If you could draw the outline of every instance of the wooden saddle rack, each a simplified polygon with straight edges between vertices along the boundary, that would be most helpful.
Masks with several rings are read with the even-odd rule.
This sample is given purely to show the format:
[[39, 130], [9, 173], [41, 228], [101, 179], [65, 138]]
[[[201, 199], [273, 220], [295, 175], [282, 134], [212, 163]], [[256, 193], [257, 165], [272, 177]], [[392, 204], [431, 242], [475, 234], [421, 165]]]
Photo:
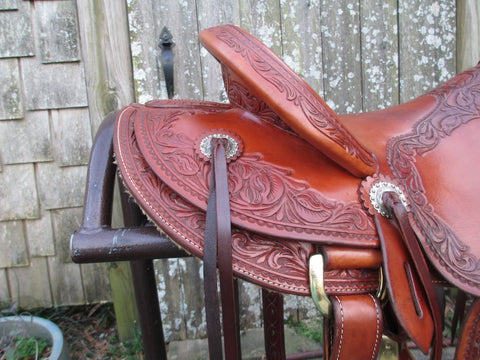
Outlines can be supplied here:
[[[417, 99], [385, 110], [351, 115], [338, 115], [302, 80], [262, 43], [240, 28], [224, 25], [201, 31], [201, 43], [220, 63], [229, 104], [182, 100], [152, 101], [144, 105], [133, 104], [118, 112], [113, 133], [114, 151], [120, 175], [131, 196], [155, 225], [185, 251], [204, 260], [205, 292], [209, 327], [210, 358], [238, 359], [239, 340], [233, 328], [237, 322], [233, 278], [238, 277], [272, 291], [312, 297], [325, 318], [325, 359], [374, 359], [394, 347], [399, 359], [412, 359], [405, 343], [410, 340], [432, 359], [440, 359], [442, 350], [443, 311], [436, 288], [451, 286], [476, 298], [480, 295], [480, 223], [476, 207], [480, 202], [480, 186], [477, 162], [480, 157], [480, 66], [464, 72]], [[460, 359], [474, 359], [480, 345], [473, 340], [480, 337], [478, 300], [474, 300], [470, 315], [466, 317], [456, 356]], [[218, 311], [222, 307], [224, 347]], [[217, 292], [217, 267], [220, 280], [220, 301]]]

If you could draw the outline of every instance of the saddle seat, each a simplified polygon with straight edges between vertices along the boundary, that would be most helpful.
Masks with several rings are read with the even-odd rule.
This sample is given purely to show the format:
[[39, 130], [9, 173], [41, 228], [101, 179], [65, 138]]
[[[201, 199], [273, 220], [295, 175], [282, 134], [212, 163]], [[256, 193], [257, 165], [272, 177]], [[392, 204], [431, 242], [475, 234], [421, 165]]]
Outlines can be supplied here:
[[[480, 186], [476, 180], [477, 174], [475, 162], [480, 151], [475, 139], [480, 126], [479, 119], [479, 66], [459, 75], [426, 94], [407, 103], [380, 111], [349, 115], [336, 115], [318, 95], [271, 51], [244, 30], [231, 26], [221, 26], [203, 31], [200, 35], [201, 42], [221, 63], [226, 88], [230, 103], [253, 112], [285, 129], [293, 131], [354, 176], [362, 178], [374, 175], [382, 179], [392, 179], [407, 195], [414, 227], [425, 252], [440, 274], [450, 282], [469, 293], [480, 295], [480, 243], [476, 240], [480, 225], [475, 209], [480, 197]], [[327, 172], [321, 171], [322, 175], [334, 179]]]
[[389, 220], [392, 216], [384, 202], [384, 193], [395, 193], [405, 210], [406, 222], [422, 248], [413, 253], [424, 253], [439, 275], [467, 293], [480, 296], [480, 244], [476, 239], [480, 226], [475, 208], [480, 199], [480, 184], [477, 180], [476, 160], [480, 155], [477, 139], [480, 127], [480, 97], [480, 66], [462, 73], [428, 93], [407, 103], [379, 111], [349, 115], [336, 115], [318, 95], [271, 51], [245, 31], [229, 24], [201, 31], [200, 42], [220, 61], [229, 104], [182, 100], [155, 100], [144, 105], [132, 104], [118, 113], [114, 136], [114, 150], [121, 176], [131, 194], [154, 223], [180, 246], [199, 258], [204, 256], [207, 208], [212, 184], [212, 139], [221, 139], [225, 143], [232, 236], [232, 263], [234, 275], [271, 290], [300, 295], [311, 295], [309, 260], [317, 253], [325, 254], [325, 292], [329, 295], [375, 293], [379, 285], [378, 268], [383, 266], [393, 308], [403, 328], [423, 350], [427, 352], [432, 336], [433, 326], [426, 301], [433, 296], [423, 289], [425, 274], [410, 274], [416, 254], [409, 255], [403, 248], [404, 227]]

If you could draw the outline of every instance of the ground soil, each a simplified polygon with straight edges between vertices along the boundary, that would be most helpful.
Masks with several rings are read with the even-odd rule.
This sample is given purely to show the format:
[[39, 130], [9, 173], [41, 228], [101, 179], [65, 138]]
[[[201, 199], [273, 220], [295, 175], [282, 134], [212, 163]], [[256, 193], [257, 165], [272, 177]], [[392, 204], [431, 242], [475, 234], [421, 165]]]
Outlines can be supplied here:
[[127, 342], [122, 342], [119, 340], [113, 308], [112, 304], [107, 303], [105, 304], [100, 304], [81, 306], [74, 306], [44, 309], [40, 309], [29, 311], [29, 313], [46, 318], [58, 325], [62, 331], [65, 341], [69, 347], [71, 359], [92, 359], [96, 360], [105, 359], [143, 359], [143, 354], [140, 333], [135, 340]]

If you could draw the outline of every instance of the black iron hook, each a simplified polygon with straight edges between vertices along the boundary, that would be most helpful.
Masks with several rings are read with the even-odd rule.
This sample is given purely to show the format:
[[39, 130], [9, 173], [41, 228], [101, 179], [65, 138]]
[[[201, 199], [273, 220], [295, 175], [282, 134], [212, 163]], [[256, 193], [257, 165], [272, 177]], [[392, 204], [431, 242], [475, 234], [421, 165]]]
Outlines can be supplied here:
[[166, 26], [162, 30], [160, 36], [160, 41], [158, 45], [161, 49], [161, 62], [164, 74], [166, 85], [168, 97], [169, 99], [173, 98], [174, 94], [174, 57], [172, 49], [175, 45], [172, 35]]

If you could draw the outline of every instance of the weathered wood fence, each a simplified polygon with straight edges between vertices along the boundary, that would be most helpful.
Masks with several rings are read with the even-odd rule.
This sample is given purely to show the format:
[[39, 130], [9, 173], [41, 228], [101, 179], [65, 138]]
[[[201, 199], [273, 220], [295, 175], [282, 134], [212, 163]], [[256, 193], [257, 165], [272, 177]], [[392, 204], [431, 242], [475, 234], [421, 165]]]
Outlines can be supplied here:
[[[278, 54], [316, 90], [338, 113], [374, 110], [410, 100], [480, 60], [479, 41], [479, 22], [480, 6], [477, 0], [387, 0], [379, 1], [357, 0], [240, 0], [232, 1], [210, 0], [93, 0], [28, 2], [19, 0], [0, 0], [0, 303], [7, 304], [17, 300], [22, 306], [45, 306], [86, 303], [121, 298], [117, 289], [110, 293], [108, 283], [129, 284], [122, 280], [124, 264], [99, 264], [77, 265], [70, 262], [68, 245], [70, 235], [79, 225], [82, 211], [86, 166], [93, 135], [106, 114], [134, 101], [140, 102], [167, 97], [159, 59], [158, 38], [163, 27], [167, 26], [174, 36], [176, 97], [226, 102], [218, 63], [198, 44], [198, 30], [223, 23], [237, 24], [258, 37]], [[193, 259], [156, 261], [158, 288], [167, 338], [171, 339], [201, 336], [205, 333], [201, 281], [202, 275], [201, 262]], [[260, 326], [260, 289], [243, 283], [241, 297], [243, 326]], [[316, 316], [308, 298], [286, 297], [287, 317]]]

